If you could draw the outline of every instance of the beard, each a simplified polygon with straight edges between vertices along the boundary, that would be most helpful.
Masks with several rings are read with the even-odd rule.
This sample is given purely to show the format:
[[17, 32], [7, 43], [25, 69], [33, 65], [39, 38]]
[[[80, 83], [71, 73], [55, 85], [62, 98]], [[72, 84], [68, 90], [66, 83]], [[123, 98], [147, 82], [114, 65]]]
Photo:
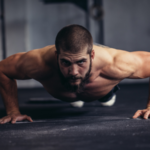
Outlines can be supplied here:
[[[86, 74], [84, 78], [80, 77], [72, 76], [66, 78], [62, 73], [59, 66], [58, 59], [57, 57], [58, 70], [61, 82], [65, 89], [70, 92], [74, 92], [78, 94], [83, 92], [86, 84], [89, 82], [89, 79], [91, 76], [90, 72], [91, 73], [92, 64], [91, 57], [90, 58], [90, 62], [89, 69]], [[76, 85], [71, 85], [69, 81], [72, 80], [77, 80], [75, 79], [79, 79], [81, 80], [80, 84]]]

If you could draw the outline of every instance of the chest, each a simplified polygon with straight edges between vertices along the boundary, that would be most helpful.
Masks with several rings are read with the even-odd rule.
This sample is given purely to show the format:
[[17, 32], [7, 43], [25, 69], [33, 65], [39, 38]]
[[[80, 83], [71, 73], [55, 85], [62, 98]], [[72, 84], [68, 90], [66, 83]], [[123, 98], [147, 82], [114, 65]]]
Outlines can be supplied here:
[[79, 100], [83, 100], [88, 102], [91, 101], [96, 100], [101, 98], [111, 91], [112, 88], [119, 83], [119, 81], [115, 81], [98, 76], [96, 79], [89, 83], [85, 85], [83, 92], [76, 94], [78, 93], [75, 93], [67, 91], [61, 83], [61, 82], [58, 76], [54, 76], [49, 79], [41, 82], [46, 90], [54, 97], [61, 100], [69, 102]]

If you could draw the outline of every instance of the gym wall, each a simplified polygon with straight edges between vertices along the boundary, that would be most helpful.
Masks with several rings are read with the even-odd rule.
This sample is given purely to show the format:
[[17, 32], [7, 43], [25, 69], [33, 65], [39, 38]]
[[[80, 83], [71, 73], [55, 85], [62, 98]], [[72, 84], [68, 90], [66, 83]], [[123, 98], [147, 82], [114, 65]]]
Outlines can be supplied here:
[[[50, 4], [45, 4], [40, 0], [5, 0], [5, 9], [6, 31], [6, 39], [7, 57], [15, 53], [32, 50], [33, 49], [44, 47], [44, 46], [54, 44], [55, 38], [57, 33], [60, 29], [66, 25], [71, 24], [78, 24], [82, 25], [86, 27], [86, 12], [72, 3]], [[130, 51], [142, 50], [145, 51], [150, 51], [150, 21], [149, 17], [150, 11], [149, 7], [150, 5], [150, 1], [148, 0], [103, 0], [104, 16], [104, 41], [105, 45], [119, 49]], [[89, 17], [90, 32], [91, 32], [95, 42], [100, 41], [97, 38], [100, 31], [99, 22]], [[41, 85], [37, 82], [33, 80], [29, 80], [27, 81], [18, 81], [18, 87], [40, 87]], [[148, 82], [148, 79], [137, 80], [125, 79], [122, 83], [144, 82]], [[89, 8], [90, 8], [94, 0], [88, 0], [89, 4]], [[0, 56], [2, 56], [1, 51], [0, 52]]]

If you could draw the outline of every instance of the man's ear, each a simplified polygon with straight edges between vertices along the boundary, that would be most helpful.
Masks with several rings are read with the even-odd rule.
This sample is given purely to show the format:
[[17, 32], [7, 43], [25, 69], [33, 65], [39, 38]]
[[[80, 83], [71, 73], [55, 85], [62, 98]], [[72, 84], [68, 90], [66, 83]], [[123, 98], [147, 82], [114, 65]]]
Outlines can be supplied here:
[[93, 49], [91, 52], [91, 58], [94, 59], [95, 55], [95, 51]]

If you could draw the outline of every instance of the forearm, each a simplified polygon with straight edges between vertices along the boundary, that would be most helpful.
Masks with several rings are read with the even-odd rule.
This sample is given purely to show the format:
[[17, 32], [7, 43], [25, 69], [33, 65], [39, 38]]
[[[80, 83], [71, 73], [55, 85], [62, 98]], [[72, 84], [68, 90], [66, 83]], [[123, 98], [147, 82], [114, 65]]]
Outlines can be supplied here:
[[149, 94], [147, 103], [146, 108], [150, 108], [150, 76], [149, 78]]
[[4, 75], [5, 74], [0, 74], [0, 91], [4, 104], [4, 105], [6, 109], [6, 113], [8, 114], [12, 113], [16, 112], [14, 113], [19, 113], [18, 99], [17, 92], [17, 86], [16, 81], [15, 79], [11, 79]]
[[16, 123], [16, 121], [28, 120], [28, 121], [32, 122], [34, 121], [30, 117], [26, 115], [22, 115], [19, 110], [17, 94], [17, 87], [16, 80], [14, 79], [9, 78], [5, 75], [1, 73], [0, 74], [0, 92], [2, 96], [5, 107], [6, 108], [7, 116], [3, 117], [4, 118], [0, 118], [0, 124], [4, 124], [8, 122], [15, 123]]
[[140, 116], [141, 116], [145, 119], [148, 119], [150, 116], [150, 77], [149, 80], [149, 94], [147, 103], [146, 108], [146, 109], [136, 111], [136, 112], [133, 117], [134, 119]]

